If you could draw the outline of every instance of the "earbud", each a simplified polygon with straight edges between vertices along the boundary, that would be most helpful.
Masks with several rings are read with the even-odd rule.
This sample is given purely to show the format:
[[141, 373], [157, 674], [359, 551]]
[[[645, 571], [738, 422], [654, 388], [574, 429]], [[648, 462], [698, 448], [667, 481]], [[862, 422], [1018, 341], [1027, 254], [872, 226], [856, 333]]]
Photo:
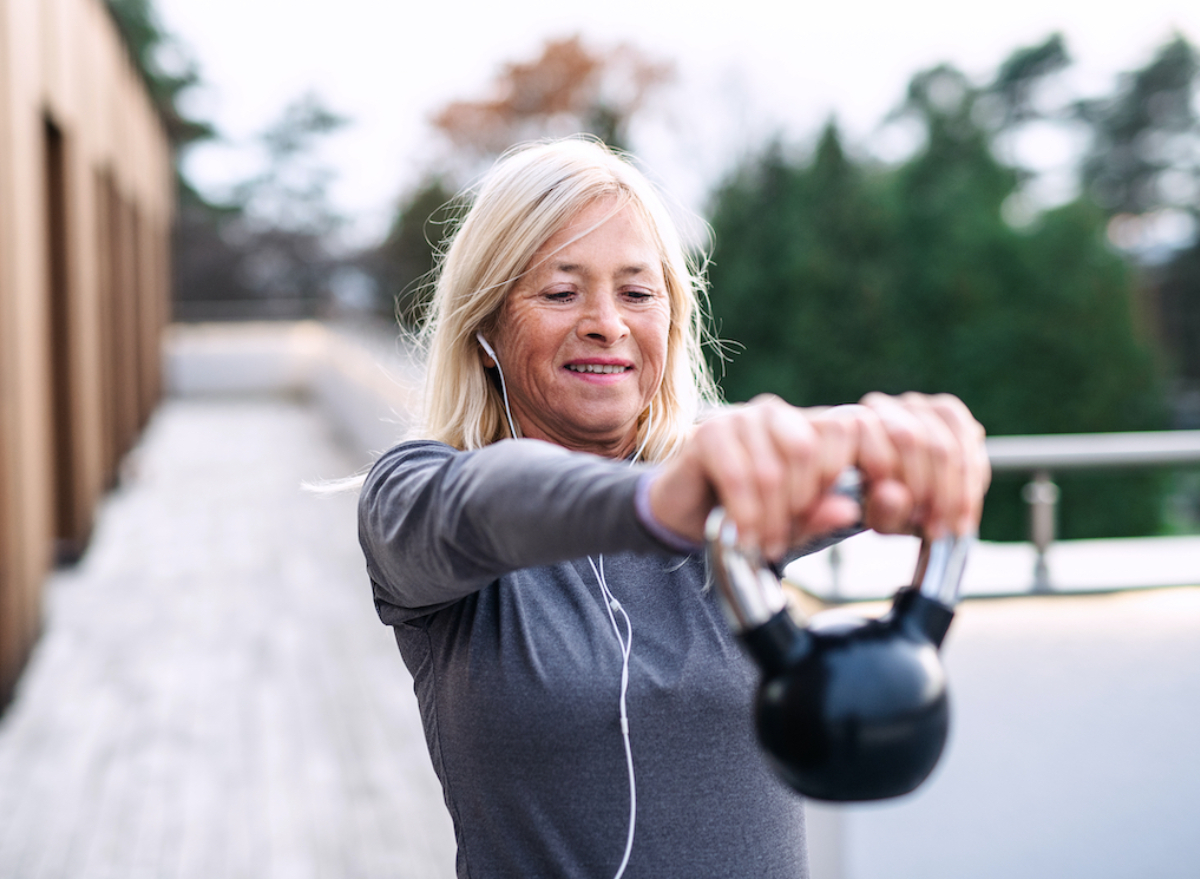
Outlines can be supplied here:
[[481, 332], [476, 332], [475, 337], [484, 350], [492, 360], [496, 363], [498, 369], [499, 360], [491, 346], [483, 336]]
[[510, 435], [515, 439], [520, 436], [517, 432], [509, 403], [504, 375], [498, 357], [481, 332], [476, 332], [475, 338], [494, 362], [499, 376], [506, 417], [510, 431]]

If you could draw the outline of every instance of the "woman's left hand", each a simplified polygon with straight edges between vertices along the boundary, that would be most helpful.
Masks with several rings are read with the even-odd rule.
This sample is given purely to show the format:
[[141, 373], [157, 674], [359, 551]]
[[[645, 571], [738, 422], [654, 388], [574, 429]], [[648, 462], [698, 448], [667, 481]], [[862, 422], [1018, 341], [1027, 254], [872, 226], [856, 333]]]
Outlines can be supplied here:
[[984, 442], [984, 429], [960, 400], [949, 394], [929, 395], [909, 393], [895, 397], [873, 392], [864, 397], [857, 408], [860, 428], [860, 452], [857, 464], [864, 477], [864, 525], [882, 533], [916, 533], [933, 539], [948, 533], [965, 534], [977, 532], [985, 493], [990, 483], [991, 470]]

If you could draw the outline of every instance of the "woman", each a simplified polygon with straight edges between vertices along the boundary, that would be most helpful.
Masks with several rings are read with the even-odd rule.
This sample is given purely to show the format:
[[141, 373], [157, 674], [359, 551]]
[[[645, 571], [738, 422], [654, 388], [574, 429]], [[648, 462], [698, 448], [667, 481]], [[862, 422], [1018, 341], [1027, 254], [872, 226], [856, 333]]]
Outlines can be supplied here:
[[[704, 520], [715, 504], [724, 504], [744, 541], [774, 559], [859, 523], [887, 532], [973, 531], [988, 477], [981, 429], [958, 400], [873, 395], [857, 406], [805, 412], [772, 398], [698, 417], [717, 400], [701, 354], [701, 288], [659, 197], [632, 166], [592, 141], [568, 140], [523, 149], [503, 158], [486, 181], [445, 256], [432, 312], [425, 439], [403, 443], [382, 456], [367, 478], [360, 504], [360, 534], [379, 614], [391, 626], [414, 681], [430, 752], [456, 829], [458, 876], [797, 877], [807, 874], [801, 801], [772, 776], [753, 741], [750, 706], [757, 676], [728, 631], [699, 554]], [[849, 464], [865, 476], [864, 507], [825, 492]]]

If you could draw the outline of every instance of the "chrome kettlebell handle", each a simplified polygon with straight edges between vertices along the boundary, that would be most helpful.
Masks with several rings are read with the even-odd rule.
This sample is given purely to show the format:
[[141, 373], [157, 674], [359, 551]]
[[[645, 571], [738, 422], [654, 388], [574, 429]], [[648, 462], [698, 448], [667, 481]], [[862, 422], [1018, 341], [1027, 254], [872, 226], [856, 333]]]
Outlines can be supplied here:
[[924, 596], [938, 602], [951, 611], [958, 603], [968, 555], [974, 540], [973, 535], [948, 535], [935, 540], [922, 539], [920, 550], [912, 584]]
[[706, 521], [706, 539], [709, 561], [710, 575], [715, 579], [732, 629], [738, 634], [750, 631], [767, 622], [787, 605], [781, 582], [764, 563], [760, 551], [738, 546], [736, 525], [727, 517], [723, 507], [718, 506], [711, 511]]
[[[715, 579], [735, 633], [750, 631], [765, 623], [786, 606], [786, 601], [780, 581], [757, 550], [739, 546], [736, 526], [728, 519], [723, 508], [718, 506], [712, 510], [706, 522], [706, 541], [712, 574]], [[923, 539], [911, 584], [922, 595], [952, 611], [957, 604], [966, 563], [973, 537], [966, 535], [949, 535], [935, 540]], [[834, 492], [857, 498], [859, 487], [858, 472], [850, 468], [839, 480]]]

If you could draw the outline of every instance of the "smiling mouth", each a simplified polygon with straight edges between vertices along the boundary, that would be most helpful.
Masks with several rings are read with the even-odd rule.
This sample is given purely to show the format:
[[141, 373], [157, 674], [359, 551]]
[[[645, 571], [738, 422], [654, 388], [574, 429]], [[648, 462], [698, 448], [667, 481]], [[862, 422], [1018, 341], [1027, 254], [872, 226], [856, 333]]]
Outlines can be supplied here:
[[569, 364], [565, 367], [571, 371], [581, 373], [604, 374], [614, 374], [626, 372], [632, 367], [618, 365], [598, 364]]

